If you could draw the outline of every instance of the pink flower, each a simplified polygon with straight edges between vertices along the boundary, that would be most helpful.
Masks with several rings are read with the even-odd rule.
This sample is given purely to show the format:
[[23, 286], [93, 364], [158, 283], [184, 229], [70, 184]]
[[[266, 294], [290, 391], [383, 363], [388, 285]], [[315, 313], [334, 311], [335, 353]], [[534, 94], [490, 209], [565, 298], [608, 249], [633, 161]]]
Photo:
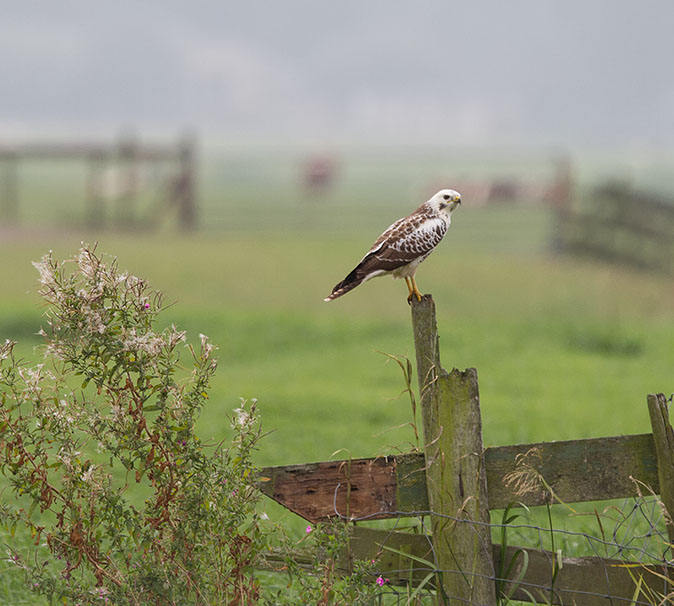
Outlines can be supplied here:
[[389, 578], [385, 579], [380, 575], [376, 580], [377, 585], [381, 587], [382, 586], [388, 583], [389, 583]]
[[306, 533], [308, 533], [312, 532], [312, 528], [311, 525], [308, 525], [305, 530]]

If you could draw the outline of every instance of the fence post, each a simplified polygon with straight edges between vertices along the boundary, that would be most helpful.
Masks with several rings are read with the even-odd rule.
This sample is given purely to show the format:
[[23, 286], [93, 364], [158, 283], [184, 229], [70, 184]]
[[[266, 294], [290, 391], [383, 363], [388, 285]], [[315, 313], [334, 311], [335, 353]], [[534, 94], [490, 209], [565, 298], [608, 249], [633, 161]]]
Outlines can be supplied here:
[[420, 302], [413, 300], [412, 316], [424, 434], [428, 498], [430, 507], [434, 549], [438, 570], [442, 571], [442, 590], [452, 603], [496, 605], [493, 557], [481, 428], [477, 374], [475, 369], [445, 371], [440, 364], [435, 306], [431, 295], [425, 295]]
[[139, 157], [140, 145], [134, 132], [124, 134], [120, 139], [118, 146], [118, 159], [120, 171], [118, 177], [120, 181], [120, 190], [121, 194], [118, 200], [118, 211], [117, 222], [122, 227], [133, 227], [136, 221], [136, 204], [139, 187], [140, 171], [140, 164]]
[[666, 509], [668, 514], [665, 518], [670, 544], [674, 546], [674, 431], [669, 421], [669, 412], [664, 394], [648, 394], [647, 399], [648, 409], [652, 427], [657, 459], [660, 498]]
[[2, 178], [3, 191], [0, 194], [0, 221], [10, 224], [14, 224], [18, 223], [19, 213], [19, 188], [18, 175], [19, 153], [7, 152], [2, 154], [0, 159], [4, 165], [4, 174]]
[[106, 209], [102, 193], [104, 172], [104, 166], [105, 154], [100, 150], [94, 150], [88, 156], [88, 169], [86, 207], [86, 222], [87, 226], [95, 228], [100, 228], [104, 226]]
[[178, 159], [179, 163], [178, 172], [178, 176], [176, 184], [176, 192], [177, 202], [179, 206], [179, 222], [182, 230], [187, 231], [194, 229], [196, 225], [196, 140], [194, 136], [188, 134], [184, 136], [178, 145]]

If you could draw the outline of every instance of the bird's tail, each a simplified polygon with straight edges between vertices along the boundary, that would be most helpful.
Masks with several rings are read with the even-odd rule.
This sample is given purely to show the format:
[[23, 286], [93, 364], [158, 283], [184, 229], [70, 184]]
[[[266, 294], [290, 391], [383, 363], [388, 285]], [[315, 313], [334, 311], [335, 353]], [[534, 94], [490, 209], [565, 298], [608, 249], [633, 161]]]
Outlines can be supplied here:
[[340, 297], [349, 292], [358, 286], [364, 281], [364, 277], [360, 277], [356, 275], [356, 270], [354, 269], [347, 277], [336, 285], [329, 296], [324, 299], [324, 301], [328, 302]]

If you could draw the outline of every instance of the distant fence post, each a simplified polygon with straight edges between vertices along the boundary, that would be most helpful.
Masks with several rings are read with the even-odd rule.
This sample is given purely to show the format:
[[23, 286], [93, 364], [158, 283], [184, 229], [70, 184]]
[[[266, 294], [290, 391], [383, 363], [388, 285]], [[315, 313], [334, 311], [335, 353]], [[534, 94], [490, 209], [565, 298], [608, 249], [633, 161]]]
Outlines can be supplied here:
[[18, 155], [10, 151], [2, 154], [1, 158], [4, 162], [4, 175], [2, 176], [3, 186], [0, 196], [0, 220], [9, 224], [14, 224], [18, 222], [19, 196], [18, 173], [18, 168], [19, 160]]
[[134, 133], [126, 133], [119, 139], [118, 153], [120, 188], [121, 195], [118, 201], [118, 214], [117, 219], [119, 226], [128, 227], [133, 225], [135, 221], [137, 196], [139, 188], [140, 171], [139, 152], [139, 144]]
[[101, 191], [104, 168], [105, 155], [102, 151], [97, 149], [91, 152], [88, 156], [88, 172], [86, 202], [86, 224], [90, 227], [100, 228], [104, 225], [106, 212], [104, 200]]
[[188, 231], [194, 229], [196, 222], [196, 145], [194, 136], [188, 134], [183, 137], [178, 146], [178, 156], [179, 166], [175, 192], [179, 209], [179, 222], [181, 229]]
[[442, 573], [442, 589], [449, 600], [469, 604], [495, 605], [496, 601], [487, 486], [482, 443], [477, 374], [475, 369], [445, 371], [440, 365], [439, 344], [434, 301], [430, 295], [425, 295], [420, 302], [412, 301], [412, 316], [424, 434], [428, 499], [431, 515], [434, 550], [438, 568]]

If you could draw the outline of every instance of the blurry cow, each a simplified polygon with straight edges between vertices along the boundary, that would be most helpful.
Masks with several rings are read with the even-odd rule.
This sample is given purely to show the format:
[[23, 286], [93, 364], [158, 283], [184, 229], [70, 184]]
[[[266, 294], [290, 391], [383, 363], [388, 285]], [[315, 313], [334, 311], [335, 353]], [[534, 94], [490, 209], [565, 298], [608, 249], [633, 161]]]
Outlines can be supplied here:
[[334, 184], [338, 171], [338, 161], [333, 157], [325, 155], [315, 155], [308, 158], [304, 163], [302, 169], [302, 178], [303, 184], [307, 192], [313, 195], [325, 193], [331, 189]]
[[452, 187], [461, 193], [464, 201], [474, 207], [516, 202], [530, 204], [550, 205], [555, 208], [563, 207], [567, 204], [571, 194], [571, 174], [560, 170], [551, 181], [527, 181], [514, 178], [502, 178], [475, 180], [450, 179], [442, 181], [435, 181], [428, 191], [432, 193], [443, 187]]

